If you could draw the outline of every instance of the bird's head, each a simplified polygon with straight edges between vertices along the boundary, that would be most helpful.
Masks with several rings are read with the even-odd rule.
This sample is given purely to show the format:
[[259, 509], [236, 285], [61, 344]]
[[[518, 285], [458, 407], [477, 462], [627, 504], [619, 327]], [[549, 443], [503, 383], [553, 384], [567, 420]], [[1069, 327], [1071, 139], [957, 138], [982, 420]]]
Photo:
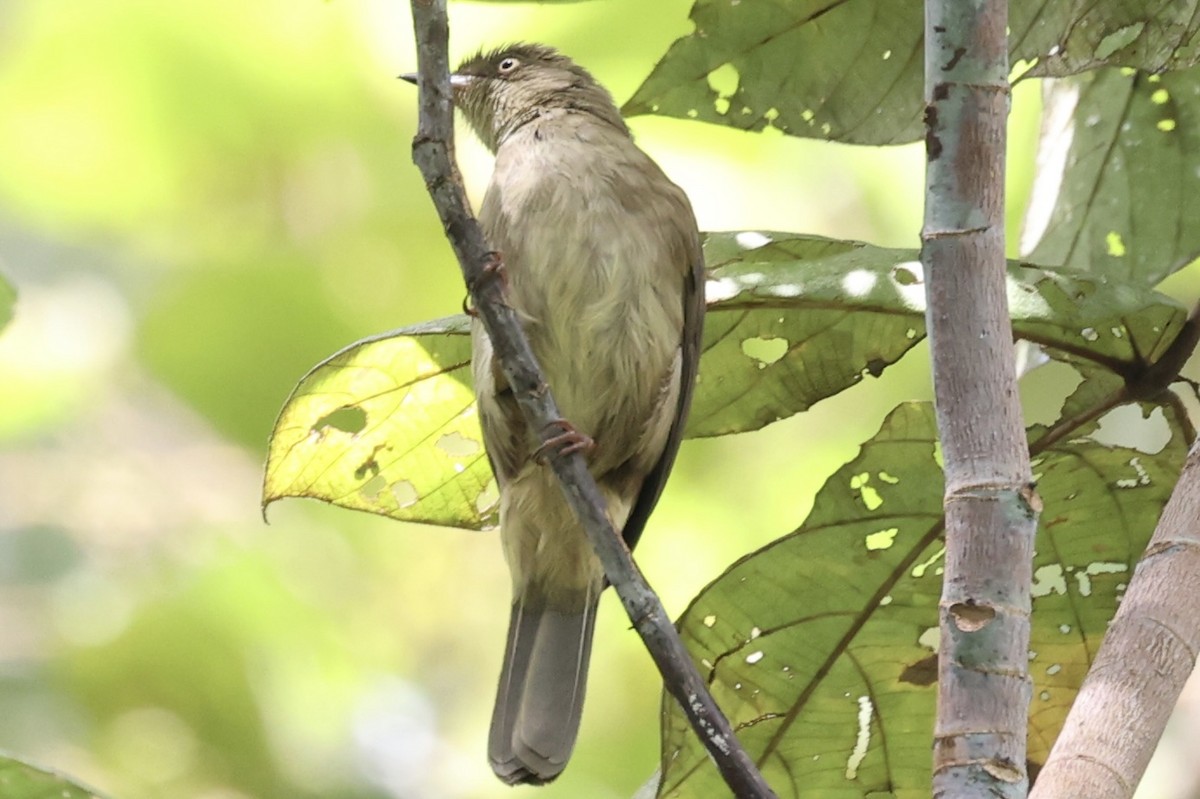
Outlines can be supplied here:
[[[486, 146], [494, 152], [508, 135], [552, 109], [564, 109], [591, 114], [629, 133], [609, 92], [594, 79], [589, 72], [551, 47], [539, 44], [515, 43], [488, 51], [482, 51], [464, 60], [450, 77], [454, 103]], [[416, 76], [403, 76], [414, 82]]]

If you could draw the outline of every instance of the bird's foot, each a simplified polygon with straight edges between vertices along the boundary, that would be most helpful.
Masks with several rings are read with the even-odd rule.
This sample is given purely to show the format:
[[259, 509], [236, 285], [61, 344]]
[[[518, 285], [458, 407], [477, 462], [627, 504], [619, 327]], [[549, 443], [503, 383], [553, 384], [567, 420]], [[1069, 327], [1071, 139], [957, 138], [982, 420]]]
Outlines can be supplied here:
[[[485, 256], [480, 272], [475, 281], [475, 285], [485, 279], [499, 279], [502, 293], [508, 290], [508, 281], [507, 270], [501, 254], [495, 251], [490, 251]], [[475, 319], [479, 316], [478, 310], [471, 306], [471, 291], [463, 299], [462, 307], [464, 314]]]
[[547, 439], [534, 451], [533, 458], [540, 465], [545, 465], [551, 452], [560, 458], [578, 452], [589, 452], [596, 446], [593, 438], [579, 431], [568, 421], [563, 418], [550, 422], [546, 428], [556, 428], [563, 431], [559, 434]]

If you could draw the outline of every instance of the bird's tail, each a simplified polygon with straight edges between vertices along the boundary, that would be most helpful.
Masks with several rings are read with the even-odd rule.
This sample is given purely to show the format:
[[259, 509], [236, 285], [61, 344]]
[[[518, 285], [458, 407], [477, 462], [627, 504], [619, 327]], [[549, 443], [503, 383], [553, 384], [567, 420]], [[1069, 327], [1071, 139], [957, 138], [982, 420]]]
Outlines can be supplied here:
[[507, 784], [545, 784], [561, 774], [574, 746], [580, 722], [599, 590], [583, 593], [575, 607], [553, 608], [527, 588], [513, 604], [504, 662], [489, 735], [489, 758], [496, 775]]

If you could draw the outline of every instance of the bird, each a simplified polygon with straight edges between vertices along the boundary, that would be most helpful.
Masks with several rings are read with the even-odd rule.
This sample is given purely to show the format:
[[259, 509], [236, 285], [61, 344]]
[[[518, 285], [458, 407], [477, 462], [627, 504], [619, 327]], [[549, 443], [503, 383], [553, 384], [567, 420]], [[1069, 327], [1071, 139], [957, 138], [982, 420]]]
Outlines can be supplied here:
[[[703, 252], [695, 215], [687, 196], [635, 142], [610, 93], [585, 69], [550, 46], [516, 42], [466, 58], [451, 75], [452, 102], [496, 160], [477, 216], [490, 247], [502, 257], [505, 302], [514, 309], [563, 416], [549, 445], [561, 452], [582, 451], [604, 498], [609, 519], [631, 549], [637, 543], [676, 459], [696, 382], [705, 307]], [[509, 784], [546, 784], [562, 774], [575, 744], [582, 710], [598, 600], [607, 583], [601, 565], [545, 459], [546, 447], [526, 424], [478, 317], [472, 324], [473, 377], [485, 449], [497, 481], [502, 548], [511, 574], [513, 597], [508, 636], [488, 740], [489, 761], [498, 778]]]

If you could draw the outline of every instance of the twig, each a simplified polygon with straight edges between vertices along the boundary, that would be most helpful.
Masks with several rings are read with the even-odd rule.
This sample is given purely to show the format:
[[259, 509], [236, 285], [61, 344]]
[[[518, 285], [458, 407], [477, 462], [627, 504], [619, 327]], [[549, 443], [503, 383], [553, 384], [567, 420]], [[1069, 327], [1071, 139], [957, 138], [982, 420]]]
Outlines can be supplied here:
[[[547, 440], [553, 433], [552, 421], [562, 418], [513, 310], [503, 302], [501, 281], [487, 278], [497, 270], [499, 254], [491, 252], [469, 208], [453, 156], [453, 130], [447, 49], [448, 27], [444, 0], [411, 0], [418, 53], [420, 108], [418, 132], [413, 144], [413, 159], [422, 173], [495, 354], [531, 430], [539, 430]], [[676, 698], [731, 789], [739, 797], [774, 797], [712, 698], [667, 613], [633, 561], [630, 552], [606, 516], [604, 500], [580, 453], [550, 458], [550, 466], [560, 480], [569, 505], [581, 521], [611, 583], [662, 674], [666, 688]]]
[[1126, 381], [1130, 396], [1135, 399], [1155, 399], [1169, 388], [1171, 384], [1180, 379], [1180, 371], [1191, 357], [1200, 343], [1200, 301], [1192, 309], [1178, 334], [1160, 358], [1155, 362], [1135, 373], [1126, 374]]

